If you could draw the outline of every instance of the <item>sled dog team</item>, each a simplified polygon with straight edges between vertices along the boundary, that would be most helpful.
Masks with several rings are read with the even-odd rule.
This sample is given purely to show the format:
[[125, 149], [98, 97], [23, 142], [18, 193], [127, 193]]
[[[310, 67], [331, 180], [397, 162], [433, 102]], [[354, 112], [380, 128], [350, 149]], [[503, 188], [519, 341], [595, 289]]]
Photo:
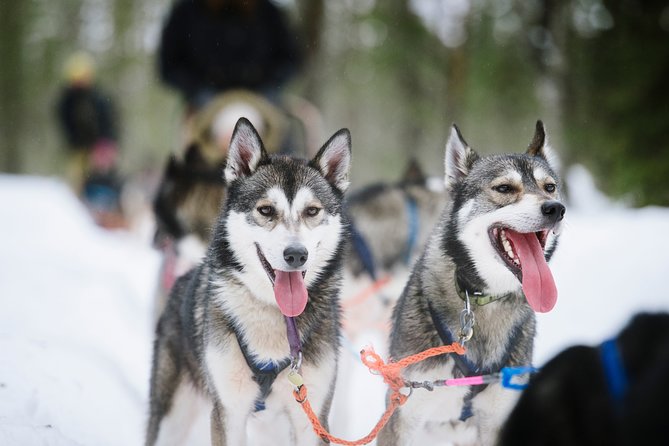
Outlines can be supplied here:
[[[310, 161], [268, 152], [253, 125], [242, 117], [234, 128], [223, 173], [227, 197], [213, 230], [203, 261], [175, 282], [157, 326], [152, 367], [147, 445], [180, 444], [187, 438], [194, 398], [206, 402], [211, 412], [211, 445], [247, 445], [247, 420], [260, 414], [268, 420], [281, 415], [290, 422], [287, 438], [276, 438], [275, 444], [324, 445], [284, 381], [297, 366], [309, 390], [309, 402], [326, 429], [335, 387], [341, 325], [340, 291], [351, 226], [344, 201], [351, 160], [351, 136], [346, 128], [335, 133]], [[456, 126], [452, 127], [445, 152], [445, 182], [448, 199], [393, 311], [389, 356], [395, 360], [456, 341], [467, 342], [465, 355], [440, 355], [406, 369], [402, 375], [408, 381], [428, 381], [496, 373], [505, 367], [531, 365], [535, 332], [535, 312], [549, 312], [556, 303], [557, 289], [547, 262], [555, 251], [565, 211], [554, 153], [549, 146], [541, 120], [526, 151], [516, 154], [481, 156], [468, 145]], [[519, 395], [495, 383], [481, 386], [453, 387], [432, 392], [417, 391], [394, 413], [378, 437], [378, 445], [409, 445], [417, 432], [432, 424], [449, 430], [443, 441], [459, 445], [492, 445]], [[461, 315], [468, 314], [470, 332], [464, 337]], [[297, 342], [301, 347], [298, 365], [292, 352]]]

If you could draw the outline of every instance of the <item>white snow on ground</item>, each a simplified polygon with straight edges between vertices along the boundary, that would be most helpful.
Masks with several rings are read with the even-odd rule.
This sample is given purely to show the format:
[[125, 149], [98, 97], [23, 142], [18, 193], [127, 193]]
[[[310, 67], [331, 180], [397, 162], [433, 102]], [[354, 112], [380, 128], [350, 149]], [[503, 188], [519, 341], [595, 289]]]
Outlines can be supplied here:
[[0, 445], [137, 445], [142, 443], [145, 420], [151, 338], [149, 322], [151, 301], [159, 257], [127, 234], [106, 232], [94, 226], [87, 213], [64, 184], [56, 180], [27, 177], [0, 176], [0, 201], [2, 208], [0, 229]]
[[595, 189], [593, 180], [584, 168], [577, 166], [569, 171], [566, 180], [570, 187], [571, 197], [559, 246], [551, 265], [559, 293], [557, 305], [550, 313], [538, 315], [538, 334], [535, 346], [535, 362], [542, 364], [566, 347], [578, 343], [595, 345], [616, 334], [628, 321], [634, 313], [642, 311], [669, 311], [669, 290], [667, 286], [669, 275], [669, 209], [656, 207], [633, 210], [612, 202]]
[[[141, 445], [146, 417], [152, 334], [151, 310], [159, 258], [143, 239], [123, 232], [110, 233], [95, 227], [83, 208], [59, 180], [32, 177], [0, 176], [0, 305], [0, 445]], [[596, 344], [617, 332], [634, 313], [642, 310], [669, 311], [669, 294], [665, 289], [669, 274], [669, 208], [632, 210], [611, 202], [595, 190], [586, 171], [575, 168], [568, 177], [572, 198], [559, 250], [551, 264], [560, 293], [555, 310], [539, 317], [535, 363], [540, 365], [563, 348], [574, 343]], [[345, 343], [331, 426], [334, 433], [349, 439], [366, 434], [383, 410], [384, 388], [379, 377], [370, 375], [351, 353], [370, 343], [380, 352], [385, 351], [385, 336], [376, 328], [359, 331], [355, 338]]]

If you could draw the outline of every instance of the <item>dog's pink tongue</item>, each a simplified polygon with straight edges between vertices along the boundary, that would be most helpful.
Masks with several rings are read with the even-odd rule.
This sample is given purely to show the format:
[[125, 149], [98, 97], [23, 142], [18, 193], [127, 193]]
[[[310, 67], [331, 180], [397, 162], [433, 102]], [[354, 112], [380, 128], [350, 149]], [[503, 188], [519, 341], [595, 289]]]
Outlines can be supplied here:
[[275, 270], [274, 292], [276, 300], [281, 312], [286, 316], [293, 317], [300, 315], [304, 310], [306, 306], [308, 298], [307, 290], [303, 278], [301, 271], [288, 272]]
[[514, 249], [518, 256], [521, 264], [522, 274], [522, 285], [523, 291], [529, 304], [534, 311], [542, 313], [551, 311], [557, 300], [557, 289], [551, 272], [545, 259], [544, 253], [539, 241], [534, 233], [523, 234], [506, 229], [507, 236], [513, 244]]

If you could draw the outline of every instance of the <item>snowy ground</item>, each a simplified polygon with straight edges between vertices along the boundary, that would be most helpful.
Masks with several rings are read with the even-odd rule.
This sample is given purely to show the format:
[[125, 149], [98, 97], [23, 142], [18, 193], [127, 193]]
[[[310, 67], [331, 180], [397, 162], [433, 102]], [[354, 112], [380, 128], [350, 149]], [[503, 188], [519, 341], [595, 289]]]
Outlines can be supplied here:
[[[151, 308], [159, 259], [143, 237], [125, 233], [109, 233], [95, 227], [83, 208], [60, 181], [45, 178], [0, 176], [0, 201], [3, 207], [0, 227], [0, 445], [142, 445], [148, 387], [151, 335]], [[552, 266], [559, 292], [558, 304], [551, 313], [540, 315], [535, 360], [539, 365], [566, 346], [575, 343], [595, 344], [616, 333], [636, 311], [669, 311], [669, 296], [664, 287], [669, 275], [669, 209], [655, 208], [632, 210], [613, 204], [595, 191], [584, 171], [575, 169], [568, 178], [573, 196], [567, 214], [568, 222]], [[348, 438], [365, 435], [382, 411], [384, 389], [378, 377], [371, 376], [351, 353], [370, 343], [383, 352], [386, 337], [374, 328], [360, 332], [346, 342], [331, 427], [335, 434]]]

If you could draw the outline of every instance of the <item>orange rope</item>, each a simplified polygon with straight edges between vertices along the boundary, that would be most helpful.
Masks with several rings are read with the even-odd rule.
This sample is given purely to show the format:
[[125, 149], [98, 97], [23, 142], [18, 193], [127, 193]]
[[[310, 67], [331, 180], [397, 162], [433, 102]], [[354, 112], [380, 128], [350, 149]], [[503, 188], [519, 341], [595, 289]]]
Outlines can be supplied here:
[[455, 341], [454, 344], [437, 347], [409, 356], [398, 361], [385, 364], [382, 358], [371, 348], [361, 350], [361, 360], [371, 371], [380, 374], [392, 390], [388, 407], [371, 432], [361, 439], [353, 441], [345, 440], [334, 436], [325, 429], [311, 407], [307, 397], [307, 387], [303, 384], [293, 392], [295, 399], [302, 407], [313, 426], [315, 433], [325, 441], [336, 444], [351, 446], [356, 446], [368, 444], [377, 437], [379, 432], [386, 424], [397, 408], [406, 402], [408, 395], [400, 394], [400, 389], [404, 387], [404, 382], [401, 376], [401, 371], [408, 366], [422, 361], [430, 357], [436, 356], [447, 353], [455, 353], [462, 356], [466, 351], [464, 347]]
[[305, 385], [303, 385], [294, 392], [294, 397], [301, 405], [305, 413], [311, 422], [315, 433], [325, 441], [336, 444], [352, 446], [356, 446], [368, 444], [375, 439], [380, 431], [386, 424], [396, 409], [406, 401], [407, 396], [398, 392], [392, 394], [390, 403], [379, 421], [369, 434], [359, 440], [351, 441], [342, 439], [334, 436], [327, 431], [322, 425], [318, 417], [314, 412], [307, 398], [307, 390]]
[[401, 376], [401, 371], [410, 365], [423, 361], [428, 358], [448, 353], [455, 353], [462, 356], [466, 351], [465, 347], [455, 341], [450, 345], [446, 345], [432, 348], [416, 354], [406, 357], [396, 362], [390, 362], [386, 365], [381, 357], [372, 349], [364, 349], [361, 353], [361, 360], [372, 372], [376, 371], [383, 376], [384, 380], [390, 387], [393, 391], [397, 391], [404, 386], [404, 382]]
[[391, 276], [385, 276], [373, 282], [373, 283], [356, 294], [351, 298], [343, 301], [342, 306], [346, 309], [360, 304], [372, 296], [377, 293], [391, 281]]

